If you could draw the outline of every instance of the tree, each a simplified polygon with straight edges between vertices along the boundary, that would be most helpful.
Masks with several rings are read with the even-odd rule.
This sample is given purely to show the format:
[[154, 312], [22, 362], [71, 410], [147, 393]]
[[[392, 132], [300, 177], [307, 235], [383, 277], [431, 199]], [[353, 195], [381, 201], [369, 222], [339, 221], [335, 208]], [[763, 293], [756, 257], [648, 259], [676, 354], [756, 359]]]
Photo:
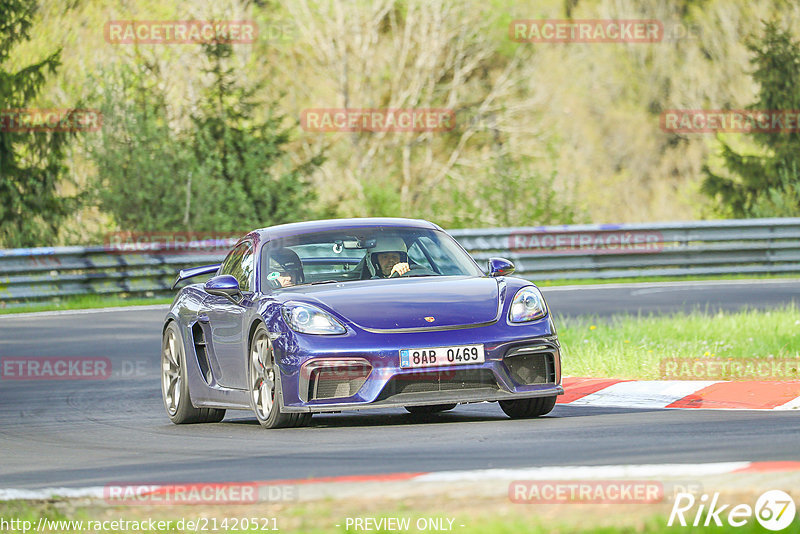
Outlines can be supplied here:
[[105, 119], [105, 127], [90, 152], [98, 171], [93, 190], [96, 202], [103, 211], [112, 214], [116, 225], [127, 231], [177, 231], [185, 228], [188, 217], [185, 209], [187, 189], [191, 187], [190, 181], [193, 159], [185, 144], [170, 127], [170, 113], [166, 98], [158, 84], [160, 70], [157, 63], [144, 61], [134, 66], [124, 65], [112, 71], [106, 72], [103, 78], [95, 81], [95, 87], [102, 88], [101, 110]]
[[558, 191], [555, 170], [549, 176], [538, 171], [530, 158], [515, 156], [504, 141], [501, 133], [496, 128], [493, 132], [493, 153], [494, 167], [481, 175], [473, 177], [472, 194], [465, 194], [462, 189], [454, 188], [450, 204], [437, 206], [437, 212], [444, 214], [440, 219], [450, 228], [467, 227], [503, 227], [563, 224], [572, 224], [583, 221], [585, 213], [576, 207], [571, 191]]
[[197, 193], [192, 195], [197, 209], [191, 210], [190, 227], [228, 231], [236, 231], [300, 220], [311, 216], [314, 193], [306, 179], [324, 160], [319, 152], [300, 165], [290, 167], [286, 159], [287, 145], [291, 141], [292, 127], [284, 127], [286, 117], [277, 111], [277, 100], [263, 105], [256, 97], [263, 89], [263, 82], [247, 87], [237, 83], [239, 76], [234, 68], [226, 64], [232, 53], [231, 44], [215, 43], [204, 46], [209, 65], [203, 72], [213, 80], [203, 94], [197, 110], [192, 116], [193, 136], [190, 142], [197, 168], [196, 179]]
[[233, 51], [228, 44], [203, 45], [207, 66], [197, 80], [210, 80], [193, 109], [189, 120], [180, 120], [181, 111], [170, 106], [161, 85], [162, 78], [158, 62], [140, 60], [137, 65], [113, 72], [99, 85], [106, 88], [103, 109], [109, 124], [92, 153], [98, 168], [99, 179], [96, 190], [100, 208], [112, 214], [118, 227], [127, 231], [191, 231], [240, 233], [254, 228], [303, 219], [310, 216], [313, 193], [305, 178], [323, 161], [319, 153], [296, 167], [285, 164], [286, 146], [291, 140], [292, 128], [283, 126], [285, 117], [277, 111], [278, 101], [263, 103], [257, 99], [263, 84], [243, 85], [234, 68], [228, 65]]
[[[59, 223], [78, 206], [79, 196], [70, 197], [60, 194], [59, 187], [66, 177], [65, 154], [71, 135], [65, 132], [10, 131], [13, 129], [0, 127], [0, 227], [0, 247], [20, 247], [53, 244], [57, 239]], [[13, 72], [4, 67], [15, 45], [29, 39], [36, 4], [34, 0], [4, 0], [0, 5], [0, 110], [27, 109], [42, 89], [47, 73], [54, 74], [60, 64], [60, 48], [40, 61]]]
[[[705, 178], [702, 190], [709, 195], [720, 199], [723, 205], [722, 210], [736, 217], [796, 216], [800, 214], [800, 134], [796, 130], [783, 132], [753, 132], [752, 139], [762, 148], [765, 155], [740, 154], [722, 141], [722, 156], [725, 167], [732, 176], [724, 176], [714, 173], [708, 166], [704, 166]], [[752, 61], [755, 67], [752, 77], [760, 86], [758, 101], [749, 107], [754, 110], [781, 110], [797, 112], [800, 108], [800, 44], [792, 40], [790, 32], [781, 30], [775, 21], [764, 24], [764, 35], [760, 40], [749, 42], [748, 47], [754, 54]]]
[[[532, 77], [528, 69], [534, 49], [525, 45], [506, 48], [508, 21], [502, 21], [494, 4], [388, 0], [365, 2], [298, 0], [284, 4], [301, 40], [308, 45], [304, 56], [313, 69], [295, 91], [312, 107], [399, 109], [440, 109], [452, 111], [455, 120], [446, 131], [371, 131], [324, 137], [332, 164], [321, 170], [324, 186], [321, 200], [339, 216], [405, 216], [431, 218], [443, 225], [460, 224], [461, 214], [451, 214], [453, 197], [473, 204], [481, 201], [474, 193], [475, 176], [495, 169], [491, 156], [492, 132], [527, 134], [538, 128], [541, 103], [524, 95]], [[323, 136], [308, 135], [304, 140], [312, 150]], [[486, 117], [494, 117], [492, 129], [485, 127]]]

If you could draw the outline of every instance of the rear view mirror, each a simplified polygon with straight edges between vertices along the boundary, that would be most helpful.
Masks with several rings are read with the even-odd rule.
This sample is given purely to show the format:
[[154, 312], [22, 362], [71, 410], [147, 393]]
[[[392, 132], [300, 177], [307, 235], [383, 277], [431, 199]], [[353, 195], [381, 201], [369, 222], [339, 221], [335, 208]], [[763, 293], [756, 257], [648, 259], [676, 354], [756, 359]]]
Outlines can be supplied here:
[[358, 240], [355, 239], [351, 240], [336, 240], [335, 245], [334, 251], [339, 250], [343, 248], [347, 250], [352, 250], [369, 249], [374, 248], [376, 244], [376, 240], [374, 239]]
[[207, 293], [218, 296], [223, 296], [228, 298], [235, 302], [239, 301], [241, 297], [241, 292], [237, 279], [231, 275], [220, 275], [211, 278], [205, 283], [204, 287]]
[[515, 268], [514, 264], [510, 261], [503, 258], [495, 257], [488, 260], [488, 274], [493, 277], [506, 276], [511, 274], [514, 272]]

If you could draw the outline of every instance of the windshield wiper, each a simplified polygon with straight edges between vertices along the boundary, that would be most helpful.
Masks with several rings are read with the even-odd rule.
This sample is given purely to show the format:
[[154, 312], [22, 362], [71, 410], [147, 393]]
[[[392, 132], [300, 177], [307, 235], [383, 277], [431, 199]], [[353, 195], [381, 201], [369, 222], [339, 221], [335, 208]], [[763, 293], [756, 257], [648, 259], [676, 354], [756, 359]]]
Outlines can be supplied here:
[[338, 280], [331, 279], [329, 280], [325, 280], [312, 282], [309, 284], [307, 285], [316, 285], [333, 283], [337, 283], [340, 281]]

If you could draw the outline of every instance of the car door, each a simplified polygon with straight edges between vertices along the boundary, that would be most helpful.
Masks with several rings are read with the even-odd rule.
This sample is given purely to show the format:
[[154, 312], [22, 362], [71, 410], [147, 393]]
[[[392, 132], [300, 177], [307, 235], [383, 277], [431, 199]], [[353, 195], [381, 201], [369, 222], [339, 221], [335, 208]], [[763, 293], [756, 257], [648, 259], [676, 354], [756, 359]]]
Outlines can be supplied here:
[[246, 389], [247, 339], [247, 331], [244, 323], [253, 304], [253, 294], [255, 278], [255, 248], [252, 242], [245, 241], [238, 244], [225, 259], [218, 274], [228, 274], [234, 276], [237, 280], [243, 296], [241, 302], [234, 302], [225, 296], [207, 295], [204, 301], [200, 320], [207, 322], [207, 329], [210, 333], [211, 354], [215, 361], [211, 368], [218, 371], [217, 381], [221, 386], [239, 389]]

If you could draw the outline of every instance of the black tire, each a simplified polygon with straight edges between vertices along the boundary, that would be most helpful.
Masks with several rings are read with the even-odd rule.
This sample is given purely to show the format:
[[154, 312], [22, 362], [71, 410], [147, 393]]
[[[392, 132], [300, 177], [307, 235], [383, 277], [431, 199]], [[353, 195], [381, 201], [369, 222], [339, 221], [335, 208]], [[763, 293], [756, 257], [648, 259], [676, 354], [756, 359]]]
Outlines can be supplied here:
[[404, 408], [411, 414], [417, 415], [432, 414], [450, 410], [455, 408], [457, 404], [443, 404], [439, 405], [410, 406]]
[[503, 401], [499, 401], [499, 404], [504, 413], [513, 419], [530, 418], [540, 417], [547, 414], [552, 411], [556, 403], [557, 396], [552, 396], [548, 397], [544, 397], [525, 399]]
[[279, 368], [274, 359], [272, 344], [265, 326], [262, 322], [256, 329], [252, 337], [247, 357], [248, 395], [252, 409], [262, 427], [269, 429], [307, 426], [311, 419], [311, 413], [283, 413], [283, 401]]
[[182, 335], [178, 326], [174, 321], [170, 321], [162, 338], [161, 363], [162, 370], [161, 377], [162, 398], [166, 412], [173, 424], [213, 423], [222, 421], [226, 413], [225, 409], [203, 408], [197, 408], [192, 405], [187, 376], [186, 357]]

